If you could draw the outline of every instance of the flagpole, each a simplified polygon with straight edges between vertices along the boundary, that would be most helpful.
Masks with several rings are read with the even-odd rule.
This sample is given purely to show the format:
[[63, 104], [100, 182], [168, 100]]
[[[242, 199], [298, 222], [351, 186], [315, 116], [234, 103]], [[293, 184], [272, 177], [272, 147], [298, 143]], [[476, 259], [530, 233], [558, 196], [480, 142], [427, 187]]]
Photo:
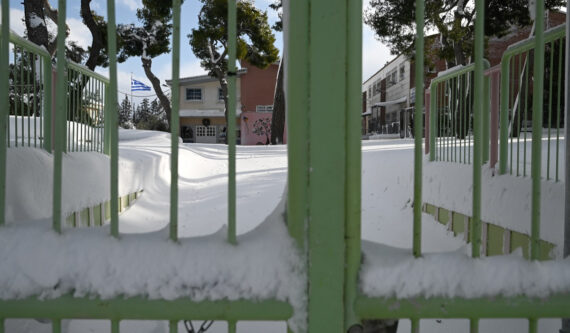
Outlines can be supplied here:
[[135, 119], [135, 113], [134, 102], [132, 86], [133, 82], [133, 73], [131, 72], [130, 90], [131, 94], [131, 105], [133, 117], [132, 115], [133, 126], [134, 125]]

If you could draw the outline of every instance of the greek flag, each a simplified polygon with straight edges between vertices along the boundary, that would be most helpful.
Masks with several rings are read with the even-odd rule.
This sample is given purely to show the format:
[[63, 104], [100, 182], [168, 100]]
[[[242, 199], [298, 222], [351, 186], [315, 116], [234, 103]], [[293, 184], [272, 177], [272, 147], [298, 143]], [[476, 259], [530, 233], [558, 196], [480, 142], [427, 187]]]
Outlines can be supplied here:
[[152, 88], [139, 81], [132, 79], [131, 80], [131, 91], [150, 91], [151, 89]]

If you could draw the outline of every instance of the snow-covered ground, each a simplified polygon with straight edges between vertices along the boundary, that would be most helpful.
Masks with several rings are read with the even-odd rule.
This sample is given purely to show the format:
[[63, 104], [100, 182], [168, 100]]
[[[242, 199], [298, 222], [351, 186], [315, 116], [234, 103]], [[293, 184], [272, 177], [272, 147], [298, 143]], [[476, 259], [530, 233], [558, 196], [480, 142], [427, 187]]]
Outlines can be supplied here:
[[[6, 298], [44, 292], [58, 282], [59, 289], [50, 294], [73, 289], [78, 294], [97, 293], [110, 297], [114, 295], [145, 293], [151, 296], [171, 298], [182, 295], [212, 299], [244, 297], [264, 298], [273, 297], [290, 301], [298, 310], [303, 307], [299, 262], [286, 233], [280, 214], [271, 214], [279, 204], [285, 187], [287, 167], [286, 146], [237, 146], [237, 231], [240, 251], [235, 251], [223, 241], [227, 214], [227, 159], [225, 145], [181, 144], [179, 156], [179, 230], [182, 246], [175, 248], [167, 240], [169, 193], [170, 138], [168, 134], [144, 131], [120, 131], [120, 166], [121, 192], [143, 188], [144, 192], [134, 205], [120, 216], [121, 242], [115, 242], [107, 237], [108, 229], [66, 230], [63, 239], [57, 239], [48, 231], [50, 210], [50, 156], [32, 149], [17, 151], [9, 149], [9, 165], [29, 165], [29, 170], [8, 167], [8, 179], [18, 179], [8, 189], [23, 189], [8, 197], [7, 206], [13, 208], [11, 226], [1, 232], [0, 249], [0, 296]], [[369, 295], [411, 295], [433, 287], [432, 294], [462, 295], [444, 282], [402, 289], [401, 281], [417, 282], [419, 276], [432, 277], [449, 276], [444, 272], [445, 259], [453, 260], [459, 268], [467, 262], [468, 247], [429, 215], [424, 214], [422, 224], [422, 246], [427, 258], [416, 265], [409, 262], [412, 237], [413, 144], [411, 140], [363, 141], [362, 200], [362, 227], [364, 259], [362, 286]], [[105, 156], [94, 157], [84, 153], [73, 153], [66, 157], [70, 166], [77, 160], [84, 178], [78, 176], [64, 186], [65, 210], [106, 198], [109, 186], [100, 184], [106, 172], [103, 165], [97, 173], [85, 165], [96, 165], [93, 159], [108, 161]], [[423, 320], [421, 332], [467, 332], [467, 320]], [[74, 320], [63, 324], [71, 332], [109, 332], [109, 322]], [[166, 322], [138, 322], [124, 321], [121, 332], [167, 332]], [[525, 321], [482, 321], [482, 331], [524, 332]], [[37, 322], [8, 320], [7, 332], [49, 332], [50, 325]], [[238, 323], [238, 332], [286, 332], [284, 323]], [[187, 284], [194, 286], [219, 280], [225, 283], [196, 295], [180, 286]], [[118, 255], [112, 258], [98, 258], [95, 251], [83, 251], [100, 246], [110, 247]], [[498, 275], [484, 270], [496, 268], [497, 263], [481, 260], [479, 271], [489, 280]], [[33, 199], [43, 209], [31, 210], [26, 202], [36, 183], [43, 185]], [[33, 231], [39, 240], [32, 251], [18, 244]], [[559, 320], [541, 321], [540, 331], [557, 331]], [[569, 287], [554, 277], [546, 292]], [[513, 255], [513, 271], [529, 264]], [[208, 332], [225, 332], [226, 324], [216, 322]], [[533, 281], [533, 276], [520, 278], [517, 287], [524, 288], [526, 282]], [[38, 256], [46, 247], [60, 255]], [[382, 267], [389, 267], [396, 275], [382, 276]], [[481, 281], [475, 289], [475, 295], [485, 294]], [[401, 321], [400, 332], [409, 331], [409, 322]], [[463, 275], [478, 274], [476, 268], [462, 270]], [[38, 157], [41, 164], [40, 170], [31, 167]], [[45, 225], [30, 232], [30, 223]], [[176, 258], [175, 262], [163, 259], [165, 253]], [[14, 296], [13, 280], [21, 282]], [[559, 273], [567, 274], [570, 269], [567, 263]], [[426, 177], [437, 172], [426, 168]], [[401, 265], [394, 265], [394, 258], [401, 258]], [[545, 265], [534, 269], [540, 275]], [[36, 220], [22, 226], [22, 220]], [[138, 265], [136, 270], [122, 268], [131, 266]], [[382, 286], [394, 286], [385, 292]], [[78, 194], [89, 191], [86, 198]], [[191, 272], [202, 272], [199, 278]], [[380, 247], [386, 255], [378, 255]], [[500, 287], [510, 284], [507, 279]], [[546, 290], [534, 289], [537, 294]], [[506, 269], [498, 274], [509, 274]], [[39, 172], [41, 176], [28, 177]], [[424, 270], [431, 265], [432, 272]]]

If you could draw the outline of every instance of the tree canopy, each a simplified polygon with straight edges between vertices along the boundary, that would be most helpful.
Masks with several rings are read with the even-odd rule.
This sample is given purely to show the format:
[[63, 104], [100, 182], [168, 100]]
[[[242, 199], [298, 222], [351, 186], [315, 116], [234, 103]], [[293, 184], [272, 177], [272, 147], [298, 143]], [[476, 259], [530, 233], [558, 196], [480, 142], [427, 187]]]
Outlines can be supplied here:
[[[475, 9], [474, 0], [427, 0], [425, 4], [425, 25], [428, 30], [435, 30], [441, 34], [442, 47], [439, 51], [439, 56], [447, 61], [451, 65], [464, 64], [473, 49]], [[369, 9], [365, 15], [365, 22], [375, 31], [378, 38], [389, 46], [392, 53], [413, 55], [413, 46], [415, 35], [415, 0], [371, 0]], [[528, 9], [528, 0], [485, 0], [485, 36], [501, 36], [507, 33], [512, 26], [522, 27], [530, 24], [531, 20]], [[545, 0], [545, 8], [550, 9], [566, 5], [566, 0]]]
[[152, 59], [160, 55], [170, 52], [170, 36], [172, 33], [172, 0], [142, 0], [143, 6], [144, 7], [137, 9], [137, 17], [141, 25], [129, 24], [122, 24], [118, 25], [117, 32], [119, 36], [119, 48], [118, 61], [121, 62], [132, 56], [141, 57], [142, 66], [147, 77], [151, 83], [156, 93], [162, 107], [166, 113], [169, 124], [170, 122], [171, 109], [169, 97], [163, 92], [160, 80], [152, 71]]
[[[198, 16], [198, 28], [193, 29], [188, 36], [191, 47], [194, 53], [201, 61], [201, 66], [209, 71], [209, 75], [218, 78], [222, 89], [226, 110], [228, 105], [227, 96], [227, 67], [228, 61], [227, 56], [228, 52], [227, 33], [227, 0], [199, 0], [204, 4]], [[275, 39], [268, 22], [267, 13], [259, 10], [250, 1], [239, 1], [236, 8], [237, 16], [237, 25], [236, 34], [238, 40], [236, 54], [237, 59], [244, 60], [259, 68], [265, 68], [277, 60], [279, 51], [274, 45]]]

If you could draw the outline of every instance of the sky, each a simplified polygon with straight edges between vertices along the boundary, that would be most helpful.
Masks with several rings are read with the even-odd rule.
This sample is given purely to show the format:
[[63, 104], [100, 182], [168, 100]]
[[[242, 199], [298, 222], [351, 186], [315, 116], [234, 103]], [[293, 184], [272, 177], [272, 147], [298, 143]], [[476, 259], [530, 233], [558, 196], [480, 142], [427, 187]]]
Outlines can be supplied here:
[[[182, 9], [180, 76], [184, 77], [207, 74], [200, 66], [200, 62], [194, 55], [189, 45], [187, 36], [193, 27], [197, 27], [197, 17], [202, 4], [197, 0], [185, 0]], [[363, 24], [363, 60], [362, 81], [366, 80], [392, 58], [387, 47], [378, 41], [369, 27]], [[126, 62], [118, 64], [118, 71], [119, 101], [123, 99], [126, 94], [130, 94], [130, 80], [131, 76], [151, 87], [150, 81], [146, 77], [142, 68], [140, 57], [131, 57]], [[85, 48], [91, 43], [91, 34], [87, 28], [82, 22], [80, 15], [80, 0], [68, 0], [67, 5], [67, 23], [70, 29], [70, 35], [69, 40], [73, 40]], [[142, 0], [116, 0], [116, 24], [138, 23], [136, 16], [136, 9], [142, 6]], [[25, 28], [23, 21], [24, 9], [22, 0], [10, 0], [10, 25], [12, 30], [23, 36]], [[167, 54], [154, 58], [152, 69], [155, 75], [161, 79], [162, 83], [166, 80], [171, 78], [171, 54]], [[278, 18], [276, 12], [268, 7], [274, 0], [255, 0], [256, 6], [262, 10], [267, 11], [271, 26]], [[106, 0], [92, 0], [92, 9], [102, 16], [107, 17]], [[154, 91], [133, 93], [141, 98], [134, 99], [136, 105], [145, 96], [151, 100], [155, 98]], [[274, 32], [276, 36], [276, 46], [281, 50], [283, 44], [282, 33]], [[96, 71], [108, 77], [108, 69], [97, 66]], [[57, 1], [51, 0], [52, 6], [57, 7]], [[163, 90], [168, 92], [168, 87]]]

